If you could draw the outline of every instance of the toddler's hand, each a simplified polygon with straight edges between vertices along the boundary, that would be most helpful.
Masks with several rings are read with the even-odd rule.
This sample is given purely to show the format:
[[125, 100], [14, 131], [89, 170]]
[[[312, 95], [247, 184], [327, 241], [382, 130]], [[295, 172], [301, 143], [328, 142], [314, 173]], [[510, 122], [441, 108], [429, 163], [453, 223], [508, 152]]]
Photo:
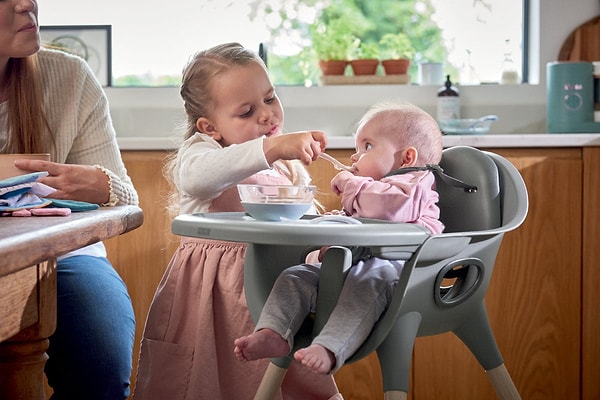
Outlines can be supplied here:
[[313, 161], [317, 159], [318, 155], [326, 148], [326, 136], [324, 132], [320, 131], [302, 131], [291, 133], [283, 134], [271, 137], [264, 140], [263, 148], [268, 162], [270, 164], [279, 159], [288, 160], [297, 159], [308, 165]]

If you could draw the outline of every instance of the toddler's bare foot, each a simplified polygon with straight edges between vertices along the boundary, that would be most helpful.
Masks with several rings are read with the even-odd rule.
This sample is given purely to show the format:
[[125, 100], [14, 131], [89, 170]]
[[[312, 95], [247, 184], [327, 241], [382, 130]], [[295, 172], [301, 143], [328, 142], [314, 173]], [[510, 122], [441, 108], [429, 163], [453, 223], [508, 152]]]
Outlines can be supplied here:
[[234, 351], [235, 356], [241, 361], [250, 361], [264, 358], [281, 357], [286, 356], [290, 351], [290, 347], [286, 340], [273, 330], [269, 329], [262, 329], [250, 335], [241, 337], [234, 341], [235, 346]]
[[330, 372], [334, 366], [336, 361], [333, 353], [321, 345], [314, 344], [299, 350], [294, 353], [294, 358], [304, 366], [312, 370], [313, 372], [321, 374], [326, 374]]

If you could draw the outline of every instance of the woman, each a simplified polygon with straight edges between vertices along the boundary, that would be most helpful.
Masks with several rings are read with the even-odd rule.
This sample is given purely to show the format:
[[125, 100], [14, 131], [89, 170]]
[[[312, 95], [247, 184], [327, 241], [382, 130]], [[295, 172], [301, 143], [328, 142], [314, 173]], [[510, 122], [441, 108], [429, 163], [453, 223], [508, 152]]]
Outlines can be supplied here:
[[[29, 171], [46, 171], [50, 174], [40, 181], [58, 190], [50, 196], [58, 199], [77, 200], [108, 206], [128, 204], [138, 205], [138, 197], [121, 159], [104, 92], [86, 63], [79, 58], [57, 51], [40, 48], [37, 0], [0, 0], [0, 153], [50, 153], [52, 162], [33, 160], [17, 160], [16, 167]], [[108, 261], [103, 243], [98, 243], [60, 257], [57, 267], [57, 330], [50, 340], [46, 372], [49, 384], [54, 390], [53, 399], [123, 399], [128, 398], [135, 324], [131, 302], [124, 283]]]

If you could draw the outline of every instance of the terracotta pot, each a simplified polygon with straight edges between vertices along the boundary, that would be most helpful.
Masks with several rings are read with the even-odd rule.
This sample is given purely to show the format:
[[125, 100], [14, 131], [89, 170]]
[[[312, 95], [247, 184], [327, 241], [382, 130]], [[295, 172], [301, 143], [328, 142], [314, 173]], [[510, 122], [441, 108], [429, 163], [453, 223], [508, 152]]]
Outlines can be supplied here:
[[351, 66], [355, 75], [375, 75], [376, 71], [379, 64], [379, 60], [375, 59], [359, 59], [350, 61]]
[[383, 60], [382, 63], [386, 75], [390, 75], [407, 74], [410, 64], [410, 59], [389, 59], [387, 60]]
[[323, 75], [344, 75], [345, 71], [348, 61], [344, 60], [319, 60], [319, 66]]

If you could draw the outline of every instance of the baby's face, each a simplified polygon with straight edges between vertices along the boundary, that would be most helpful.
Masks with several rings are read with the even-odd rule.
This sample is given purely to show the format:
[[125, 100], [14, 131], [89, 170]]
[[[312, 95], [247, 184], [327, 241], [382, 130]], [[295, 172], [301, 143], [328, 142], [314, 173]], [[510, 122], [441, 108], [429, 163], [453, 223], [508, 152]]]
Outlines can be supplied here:
[[358, 127], [355, 138], [356, 148], [356, 153], [352, 155], [351, 159], [356, 170], [355, 175], [372, 177], [373, 179], [378, 180], [382, 178], [390, 172], [400, 168], [401, 162], [397, 145], [390, 139], [390, 135], [382, 134], [381, 129], [381, 124], [377, 118], [365, 122]]

